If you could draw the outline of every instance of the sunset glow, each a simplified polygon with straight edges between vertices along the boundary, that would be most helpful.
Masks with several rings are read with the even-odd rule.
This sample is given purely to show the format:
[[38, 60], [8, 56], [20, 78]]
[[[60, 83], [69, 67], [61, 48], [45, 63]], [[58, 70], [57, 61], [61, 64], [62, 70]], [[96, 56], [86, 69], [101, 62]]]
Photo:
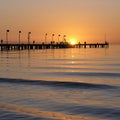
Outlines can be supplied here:
[[77, 41], [75, 39], [71, 39], [70, 42], [71, 45], [73, 45], [77, 44]]
[[[51, 36], [53, 33], [55, 34], [54, 39], [56, 42], [58, 39], [58, 34], [62, 34], [61, 35], [60, 39], [62, 39], [62, 35], [64, 35], [64, 34], [68, 37], [72, 36], [77, 36], [78, 40], [90, 42], [104, 42], [104, 35], [106, 32], [106, 39], [111, 43], [120, 43], [120, 37], [119, 33], [120, 29], [120, 0], [33, 0], [29, 0], [29, 2], [26, 0], [1, 0], [0, 3], [1, 26], [0, 29], [0, 37], [4, 42], [6, 38], [5, 36], [5, 32], [8, 28], [10, 30], [9, 35], [9, 39], [11, 42], [15, 42], [18, 38], [18, 31], [22, 31], [21, 36], [21, 41], [24, 42], [26, 41], [28, 32], [31, 32], [31, 41], [35, 40], [37, 44], [38, 43], [43, 42], [45, 37], [45, 33], [48, 33], [47, 39], [47, 43], [51, 41]], [[69, 41], [68, 38], [67, 41]]]
[[120, 46], [120, 0], [0, 0], [0, 120], [23, 120], [96, 120], [120, 120]]

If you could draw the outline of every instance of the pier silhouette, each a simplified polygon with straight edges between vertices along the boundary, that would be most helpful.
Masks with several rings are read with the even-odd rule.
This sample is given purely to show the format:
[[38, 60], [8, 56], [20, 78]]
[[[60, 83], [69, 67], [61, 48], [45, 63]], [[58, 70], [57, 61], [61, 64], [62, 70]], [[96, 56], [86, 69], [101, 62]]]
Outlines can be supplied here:
[[40, 44], [36, 44], [34, 40], [32, 44], [28, 43], [29, 44], [12, 44], [14, 43], [10, 44], [11, 43], [7, 44], [3, 43], [2, 42], [1, 40], [0, 49], [1, 51], [10, 50], [25, 50], [29, 49], [27, 50], [40, 49], [53, 49], [68, 48], [107, 48], [109, 47], [109, 43], [108, 42], [102, 43], [88, 43], [84, 42], [83, 44], [80, 43], [72, 45], [66, 42], [55, 43], [55, 42], [48, 43], [44, 43], [44, 42]]
[[7, 34], [11, 31], [8, 29], [6, 31], [6, 41], [5, 43], [2, 39], [0, 45], [0, 51], [11, 50], [25, 50], [29, 49], [27, 50], [38, 49], [53, 49], [68, 48], [107, 48], [109, 47], [109, 43], [107, 42], [106, 41], [106, 36], [105, 38], [105, 42], [103, 43], [86, 43], [88, 42], [80, 43], [80, 42], [73, 45], [73, 44], [68, 43], [66, 39], [66, 35], [63, 35], [63, 41], [60, 42], [60, 38], [61, 36], [59, 33], [58, 37], [58, 41], [57, 43], [54, 39], [55, 34], [52, 34], [51, 38], [53, 40], [48, 43], [47, 38], [48, 34], [46, 32], [45, 37], [45, 42], [39, 43], [35, 43], [35, 41], [30, 42], [32, 41], [30, 40], [31, 34], [31, 32], [28, 32], [28, 39], [27, 37], [28, 41], [27, 43], [21, 43], [21, 35], [22, 31], [18, 31], [18, 43], [10, 43], [9, 39], [7, 38], [9, 38], [9, 34]]

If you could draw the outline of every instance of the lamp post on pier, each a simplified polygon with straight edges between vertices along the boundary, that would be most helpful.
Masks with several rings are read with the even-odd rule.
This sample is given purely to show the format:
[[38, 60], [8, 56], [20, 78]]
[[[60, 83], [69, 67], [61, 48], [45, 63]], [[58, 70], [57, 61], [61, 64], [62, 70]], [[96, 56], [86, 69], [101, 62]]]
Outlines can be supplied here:
[[8, 33], [11, 31], [7, 29], [6, 32], [6, 44], [8, 44]]
[[66, 44], [66, 35], [63, 36], [63, 40]]
[[28, 32], [28, 49], [30, 49], [30, 38], [31, 32]]
[[30, 45], [30, 38], [31, 32], [28, 32], [28, 45]]
[[52, 39], [51, 43], [54, 44], [55, 43], [54, 38], [55, 34], [52, 34]]
[[54, 41], [54, 38], [55, 34], [52, 34], [52, 41]]
[[19, 31], [19, 45], [20, 45], [21, 33], [21, 31]]
[[104, 35], [105, 39], [104, 37], [105, 41], [105, 45], [107, 42], [107, 35], [105, 31], [105, 37]]
[[59, 33], [58, 38], [58, 42], [59, 44], [60, 37], [61, 35]]
[[47, 36], [48, 34], [46, 32], [45, 37], [45, 44], [47, 44]]

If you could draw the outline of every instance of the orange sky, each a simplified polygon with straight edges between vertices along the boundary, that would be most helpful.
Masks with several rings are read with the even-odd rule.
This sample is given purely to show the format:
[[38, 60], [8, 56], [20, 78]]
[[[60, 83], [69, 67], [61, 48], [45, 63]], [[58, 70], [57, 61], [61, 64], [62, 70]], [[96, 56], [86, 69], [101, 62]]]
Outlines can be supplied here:
[[72, 39], [76, 39], [77, 41], [84, 42], [84, 41], [91, 42], [104, 42], [104, 36], [106, 32], [107, 40], [111, 43], [120, 43], [120, 0], [0, 0], [0, 39], [3, 39], [5, 42], [5, 33], [6, 29], [10, 29], [9, 37], [9, 41], [13, 42], [14, 41], [18, 42], [18, 31], [20, 30], [22, 31], [21, 36], [21, 40], [22, 42], [27, 41], [27, 34], [29, 31], [32, 32], [31, 37], [31, 41], [34, 40], [37, 42], [43, 42], [45, 38], [45, 33], [48, 33], [48, 40], [51, 40], [51, 36], [53, 33], [55, 34], [54, 39], [56, 42], [58, 38], [58, 34], [61, 34], [61, 41], [63, 34], [67, 35], [67, 40]]

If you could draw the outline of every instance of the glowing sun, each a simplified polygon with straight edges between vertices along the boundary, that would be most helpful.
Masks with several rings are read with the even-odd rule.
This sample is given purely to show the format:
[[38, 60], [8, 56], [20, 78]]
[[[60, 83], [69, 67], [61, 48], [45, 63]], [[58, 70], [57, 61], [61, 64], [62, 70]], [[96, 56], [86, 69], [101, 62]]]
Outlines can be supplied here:
[[71, 45], [75, 45], [77, 42], [75, 39], [71, 39], [70, 42]]

